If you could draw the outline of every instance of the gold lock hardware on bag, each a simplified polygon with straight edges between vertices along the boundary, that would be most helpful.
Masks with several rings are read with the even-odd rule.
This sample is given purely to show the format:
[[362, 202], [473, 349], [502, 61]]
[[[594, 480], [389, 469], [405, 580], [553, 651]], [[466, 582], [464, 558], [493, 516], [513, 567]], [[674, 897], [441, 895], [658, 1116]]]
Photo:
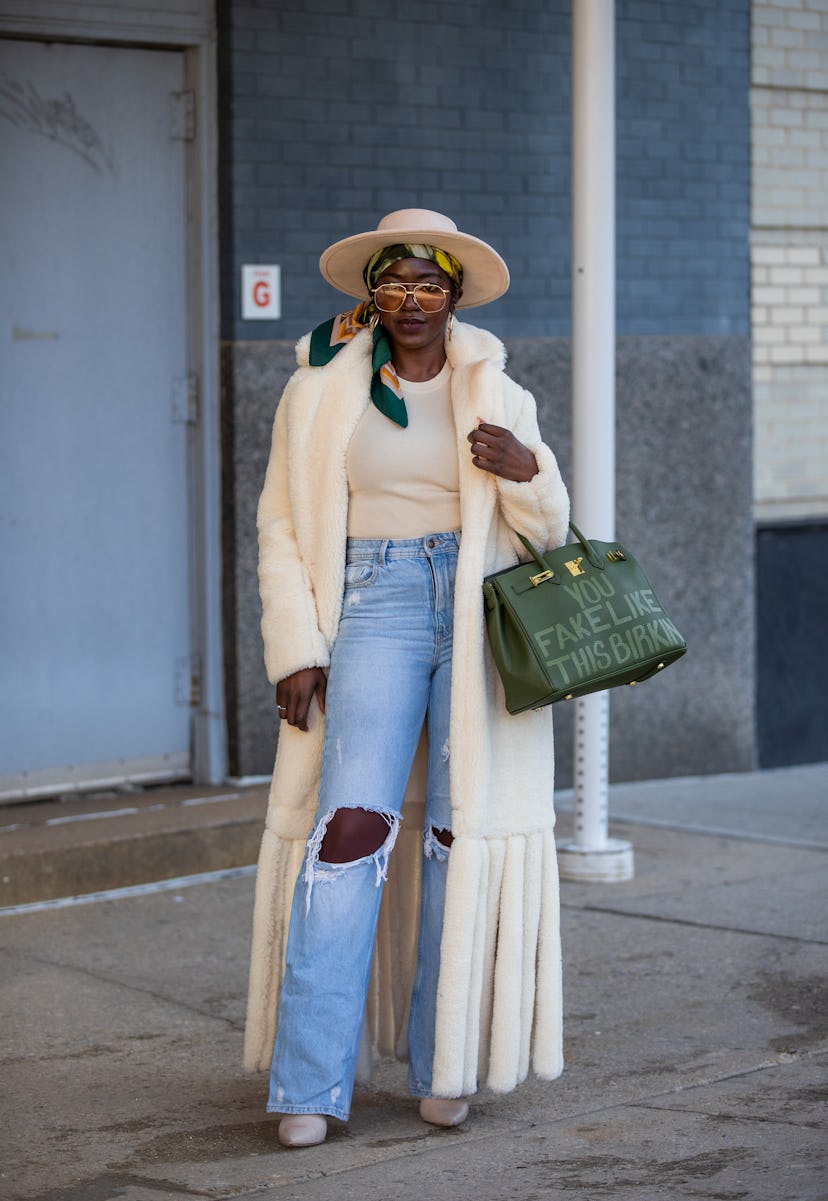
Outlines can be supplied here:
[[529, 577], [530, 581], [533, 586], [536, 587], [542, 583], [554, 578], [554, 572], [550, 570], [545, 571]]

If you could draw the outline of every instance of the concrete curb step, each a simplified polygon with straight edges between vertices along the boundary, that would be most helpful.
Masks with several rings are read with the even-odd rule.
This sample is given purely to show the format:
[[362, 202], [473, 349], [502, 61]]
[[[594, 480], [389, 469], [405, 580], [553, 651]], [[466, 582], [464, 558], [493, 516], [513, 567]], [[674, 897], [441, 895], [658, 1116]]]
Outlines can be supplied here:
[[267, 805], [267, 784], [248, 786], [205, 787], [186, 785], [17, 804], [0, 807], [0, 908], [145, 883], [180, 876], [255, 864]]
[[[0, 908], [138, 885], [256, 864], [267, 803], [268, 783], [241, 784], [229, 783], [219, 786], [180, 785], [120, 791], [0, 806]], [[827, 848], [828, 762], [753, 773], [621, 783], [611, 785], [611, 826], [649, 826], [816, 850]], [[559, 838], [570, 832], [573, 800], [571, 791], [563, 788], [556, 793]], [[796, 819], [792, 822], [784, 797], [796, 798]]]

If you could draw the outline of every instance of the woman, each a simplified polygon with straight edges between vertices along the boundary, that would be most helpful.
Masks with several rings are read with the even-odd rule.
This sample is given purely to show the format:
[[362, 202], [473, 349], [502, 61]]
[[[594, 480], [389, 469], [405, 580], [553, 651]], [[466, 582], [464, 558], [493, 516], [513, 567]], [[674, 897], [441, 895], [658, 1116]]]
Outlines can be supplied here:
[[[491, 334], [455, 320], [455, 311], [492, 301], [508, 289], [509, 272], [497, 252], [437, 212], [405, 209], [383, 218], [377, 229], [336, 242], [319, 260], [324, 278], [361, 302], [298, 342], [298, 366], [279, 403], [258, 517], [265, 659], [282, 723], [258, 871], [245, 1059], [249, 1069], [272, 1067], [268, 1111], [282, 1114], [278, 1137], [288, 1147], [323, 1142], [329, 1116], [347, 1121], [364, 1023], [374, 1049], [409, 1057], [409, 1085], [425, 1121], [449, 1127], [464, 1120], [480, 1074], [494, 1090], [511, 1091], [533, 1069], [550, 1080], [562, 1071], [558, 888], [555, 856], [551, 711], [509, 716], [485, 639], [481, 583], [486, 574], [517, 562], [522, 550], [516, 530], [547, 549], [565, 541], [569, 502], [554, 456], [540, 439], [533, 398], [503, 373], [504, 348]], [[384, 879], [399, 834], [391, 880]]]

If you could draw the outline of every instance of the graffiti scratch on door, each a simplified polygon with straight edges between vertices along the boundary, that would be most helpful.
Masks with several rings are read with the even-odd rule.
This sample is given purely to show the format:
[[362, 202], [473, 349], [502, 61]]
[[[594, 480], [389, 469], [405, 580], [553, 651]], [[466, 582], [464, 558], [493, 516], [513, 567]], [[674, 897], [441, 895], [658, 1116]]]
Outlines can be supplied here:
[[95, 129], [77, 110], [74, 99], [68, 91], [61, 97], [50, 99], [41, 96], [31, 82], [22, 83], [3, 72], [0, 76], [0, 115], [18, 127], [44, 137], [65, 147], [79, 156], [99, 174], [106, 172], [117, 174], [114, 164]]

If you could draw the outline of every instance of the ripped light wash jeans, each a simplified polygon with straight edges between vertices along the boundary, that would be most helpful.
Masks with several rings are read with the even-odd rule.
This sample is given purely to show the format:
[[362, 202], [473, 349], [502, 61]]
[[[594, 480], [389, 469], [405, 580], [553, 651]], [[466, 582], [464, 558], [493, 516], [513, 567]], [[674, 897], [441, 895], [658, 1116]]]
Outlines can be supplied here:
[[[267, 1111], [286, 1114], [317, 1113], [348, 1120], [381, 899], [389, 858], [399, 830], [403, 798], [424, 720], [429, 742], [422, 893], [417, 962], [409, 1022], [409, 1089], [418, 1098], [431, 1095], [437, 981], [449, 850], [434, 836], [434, 830], [451, 830], [449, 779], [449, 721], [454, 591], [459, 535], [443, 533], [412, 540], [348, 540], [343, 616], [331, 659], [326, 700], [326, 727], [318, 811], [294, 894]], [[325, 863], [318, 859], [327, 824], [338, 808], [359, 808], [383, 813], [390, 829], [377, 852], [350, 863]]]

